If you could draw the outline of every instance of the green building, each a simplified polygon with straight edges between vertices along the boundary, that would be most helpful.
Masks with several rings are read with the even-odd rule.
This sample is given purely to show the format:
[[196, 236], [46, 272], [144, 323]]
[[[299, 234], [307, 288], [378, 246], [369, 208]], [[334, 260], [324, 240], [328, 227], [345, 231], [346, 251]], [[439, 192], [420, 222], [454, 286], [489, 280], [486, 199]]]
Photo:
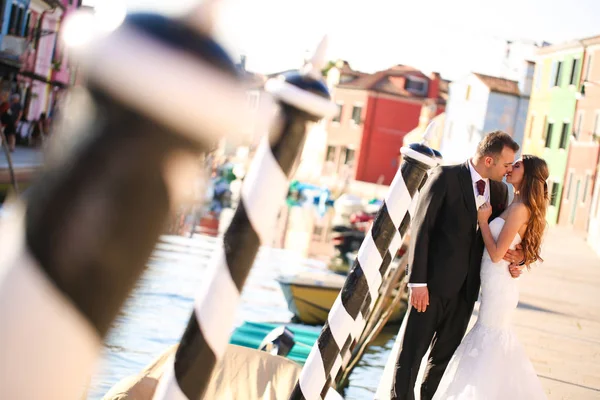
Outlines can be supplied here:
[[545, 159], [550, 169], [549, 188], [551, 200], [547, 215], [547, 220], [550, 225], [556, 225], [559, 214], [568, 156], [569, 144], [573, 130], [573, 124], [582, 66], [583, 47], [579, 41], [551, 46], [542, 47], [538, 52], [525, 132], [523, 154], [534, 154]]

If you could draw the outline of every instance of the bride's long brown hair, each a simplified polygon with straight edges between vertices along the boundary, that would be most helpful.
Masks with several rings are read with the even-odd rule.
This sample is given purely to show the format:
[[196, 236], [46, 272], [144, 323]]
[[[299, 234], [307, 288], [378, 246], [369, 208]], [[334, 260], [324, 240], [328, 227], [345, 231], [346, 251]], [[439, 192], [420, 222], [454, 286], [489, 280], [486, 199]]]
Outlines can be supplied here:
[[523, 180], [519, 189], [521, 200], [528, 209], [530, 213], [529, 219], [525, 233], [521, 243], [524, 252], [525, 262], [527, 266], [538, 260], [542, 260], [540, 256], [540, 250], [543, 236], [546, 226], [546, 213], [549, 201], [548, 187], [546, 181], [549, 176], [548, 166], [544, 160], [538, 157], [531, 155], [523, 155], [522, 160], [524, 171]]

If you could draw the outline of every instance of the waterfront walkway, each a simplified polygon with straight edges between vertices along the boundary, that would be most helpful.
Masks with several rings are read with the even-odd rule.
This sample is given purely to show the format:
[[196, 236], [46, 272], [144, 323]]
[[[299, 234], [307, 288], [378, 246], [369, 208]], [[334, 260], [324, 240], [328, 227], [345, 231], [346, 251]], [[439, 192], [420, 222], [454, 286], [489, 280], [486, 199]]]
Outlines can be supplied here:
[[[18, 146], [15, 150], [11, 155], [12, 161], [15, 169], [22, 168], [27, 168], [38, 167], [42, 165], [43, 159], [42, 154], [42, 150], [33, 148], [23, 147]], [[0, 149], [0, 170], [4, 169], [8, 169], [8, 162], [5, 155], [4, 151]]]
[[[515, 329], [530, 358], [550, 400], [577, 400], [600, 399], [600, 258], [587, 244], [583, 235], [568, 228], [554, 227], [547, 233], [542, 251], [545, 262], [524, 273], [520, 279], [520, 300], [514, 321]], [[377, 400], [389, 400], [389, 387], [391, 387], [393, 366], [388, 360]], [[476, 321], [477, 306], [470, 326]], [[397, 352], [397, 347], [392, 351]]]
[[522, 276], [520, 302], [515, 318], [515, 325], [518, 333], [550, 399], [600, 399], [600, 258], [586, 243], [584, 237], [568, 228], [556, 227], [548, 231], [543, 250], [544, 263]]

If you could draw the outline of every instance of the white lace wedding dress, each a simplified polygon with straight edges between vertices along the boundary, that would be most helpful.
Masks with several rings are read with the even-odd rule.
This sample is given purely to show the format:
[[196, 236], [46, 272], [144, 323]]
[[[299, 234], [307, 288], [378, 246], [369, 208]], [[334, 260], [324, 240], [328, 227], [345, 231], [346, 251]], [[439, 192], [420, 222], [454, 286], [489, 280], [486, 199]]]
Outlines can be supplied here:
[[[481, 302], [477, 321], [471, 330], [467, 333], [450, 362], [435, 394], [434, 400], [534, 400], [547, 398], [532, 365], [511, 326], [511, 317], [518, 303], [519, 295], [517, 281], [511, 277], [508, 268], [508, 262], [502, 261], [493, 264], [486, 249], [482, 260], [481, 271]], [[496, 217], [490, 224], [492, 234], [497, 241], [505, 220]], [[522, 241], [518, 233], [511, 244], [511, 250]]]

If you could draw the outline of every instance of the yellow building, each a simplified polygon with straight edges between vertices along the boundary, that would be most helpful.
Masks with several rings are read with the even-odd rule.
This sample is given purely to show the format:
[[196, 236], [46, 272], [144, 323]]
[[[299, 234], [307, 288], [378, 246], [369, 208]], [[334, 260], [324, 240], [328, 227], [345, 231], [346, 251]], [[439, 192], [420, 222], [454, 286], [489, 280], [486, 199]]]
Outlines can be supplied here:
[[548, 82], [552, 73], [552, 68], [553, 60], [548, 57], [537, 60], [533, 86], [530, 100], [525, 130], [522, 153], [543, 156], [545, 147], [545, 135], [546, 119], [545, 117], [548, 113], [552, 92], [548, 85], [542, 85], [541, 82]]

